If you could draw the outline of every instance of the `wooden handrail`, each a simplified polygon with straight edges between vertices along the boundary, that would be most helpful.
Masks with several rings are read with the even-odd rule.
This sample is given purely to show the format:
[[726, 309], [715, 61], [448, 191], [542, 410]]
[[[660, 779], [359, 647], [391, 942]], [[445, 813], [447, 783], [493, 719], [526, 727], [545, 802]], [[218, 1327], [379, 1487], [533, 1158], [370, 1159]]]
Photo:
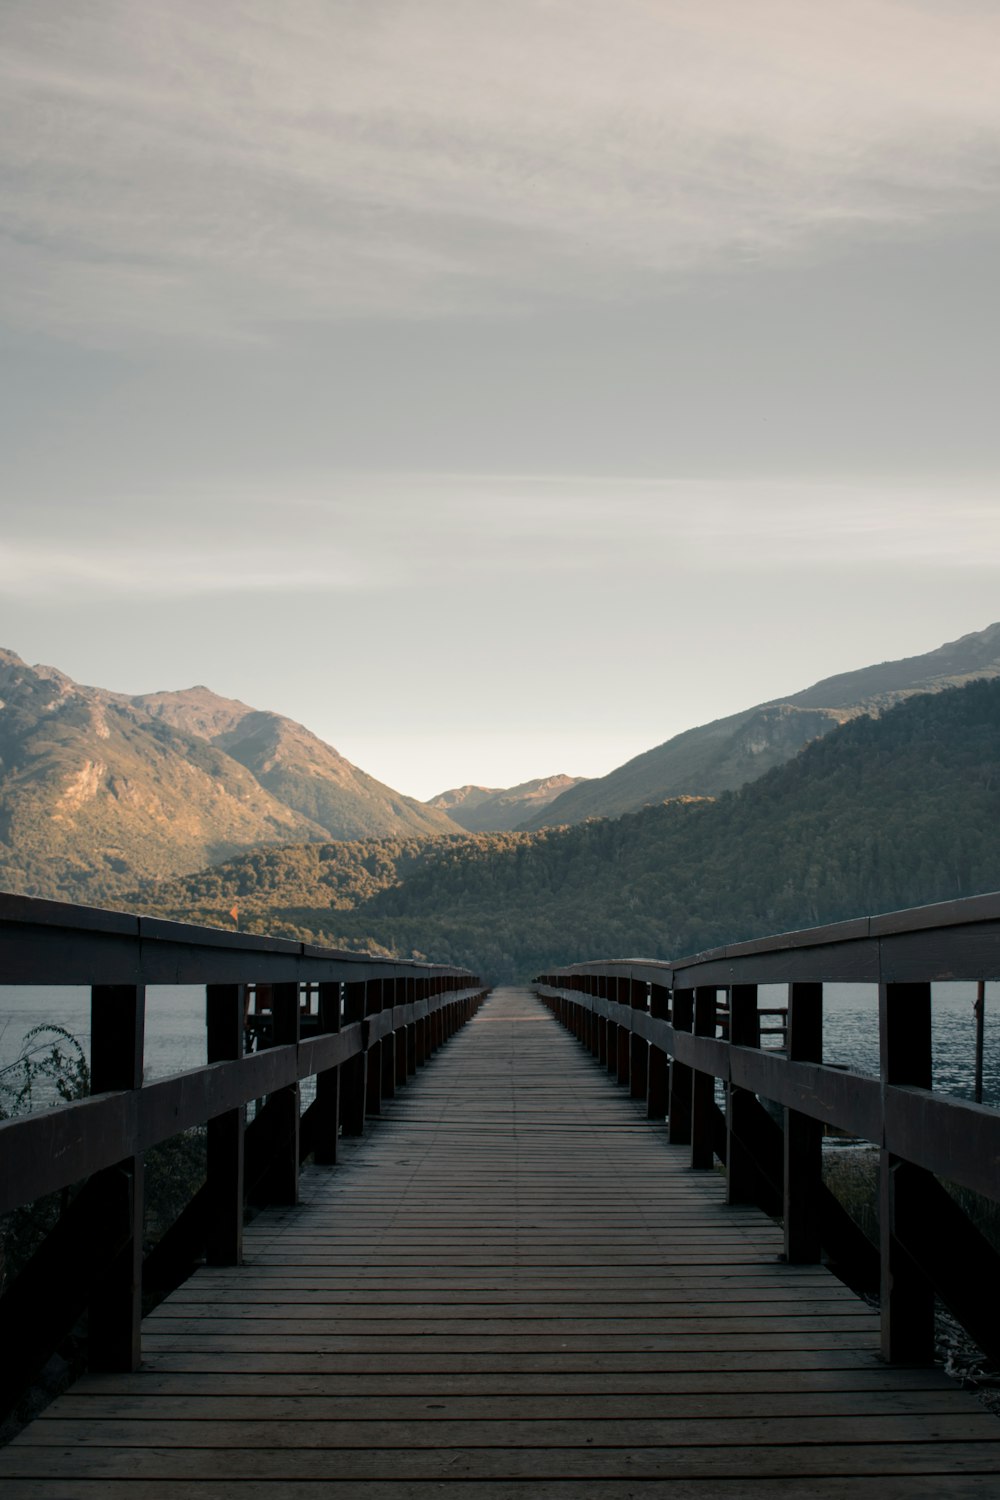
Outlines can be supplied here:
[[[1000, 1110], [935, 1093], [931, 1086], [931, 984], [936, 981], [1000, 978], [1000, 895], [996, 893], [736, 944], [670, 962], [601, 960], [557, 968], [537, 978], [538, 993], [590, 1051], [638, 1097], [646, 1099], [648, 1117], [666, 1121], [672, 1143], [690, 1145], [692, 1166], [708, 1167], [717, 1156], [726, 1164], [728, 1201], [755, 1200], [784, 1219], [786, 1257], [792, 1261], [816, 1260], [824, 1247], [854, 1281], [881, 1291], [883, 1352], [888, 1359], [926, 1361], [933, 1352], [933, 1300], [937, 1294], [993, 1359], [1000, 1358], [1000, 1315], [995, 1311], [1000, 1258], [938, 1179], [1000, 1202]], [[877, 1260], [822, 1182], [821, 1134], [826, 1125], [880, 1147], [880, 1242]], [[879, 992], [880, 1077], [822, 1064], [822, 986], [828, 982], [874, 982]], [[761, 1051], [757, 986], [782, 983], [788, 986], [788, 1049]], [[716, 1079], [725, 1086], [726, 1116], [713, 1103]], [[728, 995], [727, 1013], [719, 1017], [719, 992]]]
[[[334, 1164], [339, 1134], [361, 1135], [365, 1122], [476, 1009], [487, 992], [476, 974], [453, 966], [394, 960], [296, 942], [10, 895], [0, 895], [0, 974], [5, 984], [90, 986], [92, 1097], [0, 1122], [0, 1214], [86, 1181], [51, 1235], [0, 1300], [0, 1345], [20, 1352], [0, 1373], [0, 1411], [11, 1402], [85, 1310], [89, 1313], [89, 1362], [93, 1369], [133, 1369], [139, 1361], [143, 1285], [169, 1290], [200, 1252], [215, 1264], [240, 1264], [245, 1202], [295, 1203], [302, 1158]], [[207, 1182], [151, 1256], [156, 1268], [143, 1267], [143, 1152], [187, 1129], [207, 1126]], [[207, 1064], [145, 1084], [143, 1078], [146, 987], [161, 984], [206, 985]], [[316, 1078], [316, 1100], [300, 1114], [299, 1082]], [[248, 1011], [252, 996], [267, 998], [266, 1013]], [[249, 1021], [258, 1048], [244, 1053]], [[248, 1128], [245, 1105], [259, 1105]], [[319, 1000], [315, 1012], [302, 1003], [305, 995]]]

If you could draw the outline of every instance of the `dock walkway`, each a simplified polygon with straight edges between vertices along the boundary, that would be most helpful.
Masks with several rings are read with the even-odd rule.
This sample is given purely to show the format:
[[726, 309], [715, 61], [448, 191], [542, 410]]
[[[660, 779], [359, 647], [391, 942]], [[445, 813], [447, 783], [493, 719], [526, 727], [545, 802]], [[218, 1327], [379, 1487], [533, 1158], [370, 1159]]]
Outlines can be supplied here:
[[877, 1360], [877, 1317], [823, 1268], [782, 1264], [780, 1231], [755, 1209], [725, 1206], [718, 1174], [696, 1172], [527, 990], [504, 989], [454, 1037], [337, 1168], [307, 1171], [299, 1208], [266, 1212], [248, 1230], [246, 1267], [200, 1271], [145, 1320], [141, 1371], [83, 1378], [0, 1454], [0, 1489], [7, 1500], [161, 1500], [430, 1500], [662, 1500], [741, 1500], [996, 1496], [1000, 1491], [1000, 1424], [936, 1370], [888, 1368]]

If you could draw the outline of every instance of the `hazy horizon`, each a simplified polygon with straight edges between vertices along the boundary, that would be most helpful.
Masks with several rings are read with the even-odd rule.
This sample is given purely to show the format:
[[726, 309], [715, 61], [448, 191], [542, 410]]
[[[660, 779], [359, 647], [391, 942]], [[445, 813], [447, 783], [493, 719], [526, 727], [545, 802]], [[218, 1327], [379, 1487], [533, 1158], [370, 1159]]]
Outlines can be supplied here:
[[1000, 516], [995, 398], [1000, 366], [995, 270], [1000, 209], [1000, 15], [974, 0], [935, 9], [918, 0], [847, 0], [834, 11], [774, 0], [724, 0], [709, 9], [625, 0], [611, 12], [593, 0], [354, 7], [241, 0], [147, 8], [57, 1], [0, 15], [4, 226], [0, 240], [1, 642], [82, 681], [134, 694], [199, 684], [300, 721], [380, 780], [422, 799], [464, 782], [504, 786], [551, 773], [596, 776], [686, 729], [869, 663], [923, 653], [997, 619]]

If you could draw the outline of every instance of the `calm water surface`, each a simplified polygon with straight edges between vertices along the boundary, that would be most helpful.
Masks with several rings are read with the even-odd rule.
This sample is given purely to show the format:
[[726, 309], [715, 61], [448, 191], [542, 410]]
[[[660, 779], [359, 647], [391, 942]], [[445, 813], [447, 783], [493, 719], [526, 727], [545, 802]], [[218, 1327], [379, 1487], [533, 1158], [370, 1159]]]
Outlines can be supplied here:
[[[145, 1074], [147, 1081], [206, 1063], [205, 992], [202, 986], [155, 986], [147, 991]], [[89, 991], [83, 987], [0, 987], [0, 1070], [17, 1058], [26, 1032], [37, 1024], [59, 1024], [78, 1038], [86, 1051], [89, 1047]], [[933, 985], [934, 1087], [947, 1094], [973, 1098], [975, 1033], [973, 1009], [975, 983], [943, 983]], [[878, 1073], [877, 989], [874, 985], [827, 985], [824, 995], [824, 1062], [845, 1064], [856, 1071]], [[986, 985], [984, 1069], [984, 1102], [1000, 1107], [1000, 982]], [[784, 1004], [784, 987], [762, 985], [758, 996], [762, 1006]]]
[[[205, 991], [203, 986], [158, 986], [147, 989], [145, 1045], [145, 1078], [149, 1080], [202, 1065], [207, 1061], [205, 1014]], [[27, 1032], [37, 1025], [58, 1025], [78, 1039], [89, 1059], [90, 990], [83, 987], [0, 987], [0, 1068], [10, 1064], [18, 1055]], [[37, 1044], [47, 1049], [52, 1038], [40, 1037]]]

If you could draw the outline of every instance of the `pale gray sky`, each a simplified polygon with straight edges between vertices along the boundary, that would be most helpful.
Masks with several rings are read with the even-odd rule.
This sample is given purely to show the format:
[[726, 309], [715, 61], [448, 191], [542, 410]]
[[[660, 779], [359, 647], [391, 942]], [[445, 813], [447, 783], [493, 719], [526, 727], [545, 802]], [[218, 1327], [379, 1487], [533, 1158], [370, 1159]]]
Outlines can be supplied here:
[[991, 0], [841, 0], [835, 8], [787, 0], [507, 0], [421, 0], [214, 0], [213, 5], [8, 1], [0, 14], [0, 371], [0, 644], [118, 690], [208, 685], [300, 719], [374, 774], [421, 797], [465, 780], [502, 784], [556, 771], [596, 775], [679, 730], [855, 665], [925, 650], [1000, 617], [998, 494], [1000, 14]]

